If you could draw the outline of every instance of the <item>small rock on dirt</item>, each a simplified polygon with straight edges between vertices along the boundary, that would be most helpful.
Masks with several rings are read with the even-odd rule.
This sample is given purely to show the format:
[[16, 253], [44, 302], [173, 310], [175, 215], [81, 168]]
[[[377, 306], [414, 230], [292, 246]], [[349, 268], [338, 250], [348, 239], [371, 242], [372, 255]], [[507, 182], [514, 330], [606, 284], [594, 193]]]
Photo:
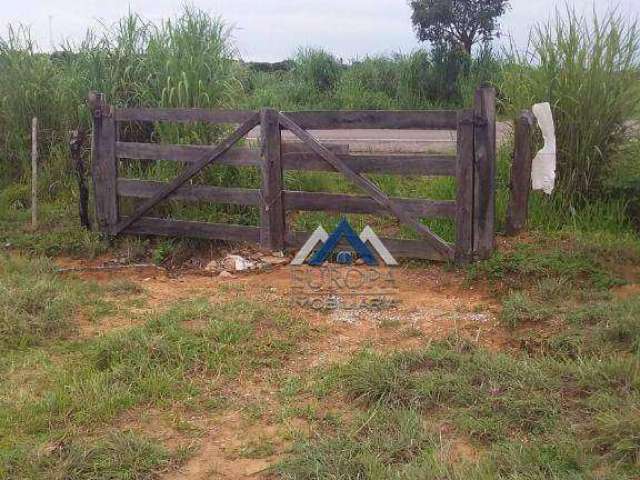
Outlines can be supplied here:
[[214, 260], [213, 260], [206, 265], [205, 270], [210, 272], [217, 271], [220, 269], [218, 261]]
[[227, 271], [223, 271], [217, 276], [220, 278], [234, 278], [233, 274]]
[[256, 268], [255, 262], [253, 262], [239, 255], [227, 255], [223, 261], [222, 265], [225, 270], [232, 271], [241, 271], [252, 270]]
[[273, 270], [273, 265], [272, 265], [268, 263], [260, 263], [258, 267], [259, 270], [263, 272], [268, 272]]

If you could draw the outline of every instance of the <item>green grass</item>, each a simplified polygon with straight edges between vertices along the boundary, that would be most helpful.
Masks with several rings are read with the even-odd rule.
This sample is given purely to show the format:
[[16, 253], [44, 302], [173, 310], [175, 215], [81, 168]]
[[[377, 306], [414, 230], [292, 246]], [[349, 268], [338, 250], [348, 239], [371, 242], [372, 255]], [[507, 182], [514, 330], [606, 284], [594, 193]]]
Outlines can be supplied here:
[[[570, 12], [535, 30], [534, 50], [543, 62], [535, 69], [521, 57], [498, 58], [488, 47], [471, 60], [445, 49], [421, 50], [406, 54], [362, 58], [346, 64], [322, 49], [301, 50], [284, 70], [271, 73], [255, 70], [235, 60], [236, 52], [224, 21], [188, 7], [175, 19], [155, 25], [132, 13], [112, 28], [101, 27], [79, 45], [66, 45], [60, 54], [50, 56], [39, 54], [26, 29], [13, 29], [0, 43], [0, 65], [5, 66], [0, 77], [0, 131], [6, 143], [0, 146], [0, 172], [5, 172], [0, 204], [11, 212], [0, 219], [0, 226], [12, 232], [0, 240], [19, 248], [47, 254], [97, 254], [105, 247], [94, 237], [69, 223], [75, 215], [76, 185], [69, 172], [66, 145], [67, 130], [80, 124], [89, 127], [84, 98], [89, 89], [104, 91], [111, 103], [120, 106], [231, 108], [331, 109], [350, 108], [429, 108], [470, 106], [473, 92], [479, 82], [489, 81], [498, 87], [501, 108], [511, 114], [537, 100], [553, 99], [559, 133], [561, 188], [579, 191], [564, 181], [603, 185], [589, 202], [568, 204], [566, 195], [532, 195], [529, 224], [535, 229], [549, 231], [630, 231], [629, 218], [636, 209], [634, 184], [618, 188], [607, 183], [611, 166], [627, 164], [618, 157], [634, 156], [633, 144], [625, 143], [620, 124], [635, 115], [636, 93], [629, 83], [637, 73], [635, 26], [613, 15], [605, 17], [600, 25], [588, 25]], [[36, 113], [50, 133], [41, 141], [44, 231], [34, 234], [23, 228], [28, 220], [29, 195], [28, 174], [29, 121]], [[152, 213], [179, 219], [257, 225], [260, 213], [252, 207], [167, 202]], [[133, 124], [123, 132], [123, 140], [203, 144], [216, 142], [228, 129], [197, 124], [186, 127], [156, 125], [146, 131]], [[454, 199], [455, 186], [451, 179], [372, 177], [387, 194], [415, 198]], [[208, 185], [248, 188], [259, 186], [259, 174], [255, 169], [220, 167], [210, 168], [195, 180]], [[355, 190], [337, 175], [298, 172], [287, 174], [287, 186], [301, 190], [351, 193]], [[130, 162], [122, 165], [123, 176], [161, 180], [174, 177], [180, 168], [173, 162]], [[497, 199], [498, 227], [502, 229], [507, 202], [511, 148], [500, 150]], [[293, 219], [295, 228], [306, 229], [321, 221], [331, 225], [337, 217], [304, 212]], [[441, 218], [424, 222], [446, 240], [454, 240], [453, 222]], [[415, 233], [388, 220], [376, 221], [376, 227], [404, 238], [415, 238]], [[576, 62], [563, 61], [565, 51], [577, 52]], [[611, 177], [629, 179], [628, 165]], [[611, 111], [606, 122], [592, 120], [603, 111]], [[573, 101], [574, 90], [588, 97], [589, 101]], [[12, 87], [17, 84], [30, 86], [15, 93]], [[122, 212], [130, 211], [131, 202], [123, 201]], [[573, 135], [575, 125], [580, 127], [580, 135]], [[591, 50], [598, 54], [592, 57], [584, 53]], [[375, 222], [365, 218], [361, 223]]]
[[[122, 302], [130, 295], [138, 295], [142, 290], [127, 282], [114, 282], [102, 290], [92, 282], [81, 281], [56, 273], [50, 261], [13, 255], [0, 257], [0, 324], [2, 360], [0, 366], [0, 477], [5, 478], [119, 478], [144, 479], [178, 461], [182, 453], [168, 451], [155, 439], [124, 431], [105, 432], [101, 428], [105, 421], [142, 398], [145, 388], [141, 384], [148, 382], [146, 392], [162, 390], [162, 385], [151, 380], [149, 373], [139, 370], [143, 360], [137, 356], [137, 366], [120, 358], [120, 374], [99, 369], [101, 353], [124, 349], [123, 344], [134, 335], [118, 336], [123, 343], [116, 347], [107, 337], [83, 342], [77, 341], [79, 315], [97, 318], [100, 308], [111, 305], [101, 297], [102, 292], [117, 294]], [[131, 367], [128, 386], [124, 384], [126, 366]], [[146, 343], [137, 347], [142, 352], [148, 352]]]
[[52, 340], [68, 337], [75, 332], [76, 326], [74, 317], [83, 309], [90, 310], [96, 307], [96, 300], [98, 296], [98, 288], [95, 284], [64, 279], [54, 271], [54, 266], [49, 260], [31, 260], [18, 256], [0, 256], [0, 351], [16, 348], [26, 348]]
[[338, 398], [347, 405], [340, 408], [342, 423], [330, 424], [316, 418], [314, 434], [297, 440], [292, 454], [275, 468], [281, 478], [310, 479], [396, 478], [403, 479], [512, 479], [581, 478], [634, 479], [640, 472], [640, 424], [636, 419], [640, 403], [640, 297], [618, 298], [613, 288], [624, 283], [640, 263], [638, 238], [627, 232], [622, 238], [606, 230], [594, 225], [585, 230], [565, 229], [550, 236], [545, 232], [533, 232], [535, 237], [468, 268], [469, 286], [487, 282], [502, 303], [500, 321], [510, 336], [509, 347], [496, 352], [457, 334], [443, 341], [425, 341], [423, 348], [384, 353], [365, 348], [346, 361], [323, 368], [295, 380], [296, 390], [314, 397], [320, 404]]
[[[107, 242], [103, 241], [98, 234], [86, 230], [79, 225], [77, 206], [65, 196], [56, 200], [45, 201], [39, 208], [39, 228], [35, 232], [31, 228], [31, 215], [29, 203], [10, 202], [11, 195], [0, 196], [0, 249], [15, 250], [30, 254], [47, 256], [66, 255], [89, 257], [94, 257], [106, 251], [108, 246]], [[3, 193], [12, 192], [16, 186], [7, 188]]]
[[128, 315], [126, 299], [140, 296], [145, 291], [132, 281], [118, 280], [99, 288], [91, 282], [82, 282], [53, 272], [50, 262], [11, 256], [1, 260], [2, 359], [0, 368], [0, 472], [12, 478], [39, 478], [45, 471], [53, 478], [150, 478], [182, 453], [166, 451], [158, 441], [115, 431], [113, 436], [102, 434], [122, 414], [138, 406], [169, 408], [177, 402], [198, 409], [209, 409], [209, 397], [215, 397], [220, 384], [241, 374], [259, 369], [276, 369], [298, 348], [297, 344], [307, 333], [306, 324], [293, 317], [278, 303], [265, 306], [242, 298], [216, 304], [200, 299], [176, 303], [166, 310], [153, 313], [129, 329], [107, 332], [99, 336], [80, 337], [76, 335], [79, 315], [88, 315], [104, 301], [101, 295], [117, 295], [122, 315]]
[[[564, 290], [581, 287], [602, 289], [625, 283], [616, 273], [616, 268], [612, 269], [607, 255], [609, 251], [604, 246], [602, 251], [594, 245], [577, 241], [571, 237], [567, 239], [545, 240], [541, 236], [536, 243], [517, 243], [512, 251], [498, 252], [488, 260], [474, 264], [469, 268], [469, 279], [484, 277], [494, 282], [494, 286], [498, 287], [502, 285], [514, 288], [520, 288], [537, 280], [555, 279], [565, 284]], [[547, 283], [547, 288], [552, 286]]]
[[[154, 478], [184, 461], [191, 451], [182, 447], [170, 449], [151, 434], [122, 427], [122, 420], [143, 411], [171, 417], [175, 430], [191, 440], [203, 431], [196, 418], [239, 409], [245, 422], [286, 424], [294, 447], [273, 470], [279, 478], [304, 479], [632, 479], [640, 476], [640, 302], [637, 295], [619, 299], [613, 287], [637, 281], [640, 250], [637, 233], [637, 141], [625, 142], [620, 124], [636, 114], [637, 42], [635, 26], [613, 15], [599, 25], [586, 25], [571, 13], [534, 34], [535, 63], [521, 57], [498, 60], [489, 50], [470, 60], [440, 49], [386, 57], [369, 57], [345, 64], [323, 50], [301, 50], [285, 71], [260, 73], [239, 62], [224, 21], [188, 8], [174, 22], [153, 25], [134, 14], [53, 56], [38, 53], [26, 30], [14, 30], [0, 42], [0, 246], [9, 253], [0, 258], [0, 478]], [[146, 290], [134, 281], [119, 280], [99, 285], [58, 274], [42, 255], [97, 256], [105, 252], [136, 261], [178, 266], [204, 245], [197, 242], [127, 238], [111, 243], [77, 226], [76, 186], [68, 168], [67, 130], [89, 123], [84, 97], [89, 89], [101, 90], [117, 106], [313, 109], [362, 108], [405, 109], [468, 106], [480, 80], [498, 85], [502, 112], [510, 112], [540, 100], [552, 100], [559, 127], [561, 191], [550, 197], [535, 192], [530, 198], [529, 233], [466, 271], [468, 287], [487, 287], [501, 304], [498, 327], [510, 346], [500, 351], [457, 336], [440, 341], [421, 336], [418, 349], [381, 353], [366, 348], [341, 363], [309, 372], [291, 366], [309, 334], [307, 323], [278, 302], [260, 303], [242, 283], [223, 283], [211, 298], [177, 302], [159, 310], [143, 309]], [[169, 202], [153, 213], [185, 219], [256, 225], [260, 216], [255, 208]], [[202, 125], [141, 127], [134, 125], [122, 132], [125, 140], [214, 144], [228, 129]], [[449, 178], [370, 176], [388, 195], [411, 198], [454, 199], [456, 182]], [[31, 232], [28, 175], [29, 121], [36, 114], [42, 123], [41, 229]], [[340, 175], [287, 171], [287, 189], [357, 193]], [[257, 169], [215, 167], [198, 176], [196, 183], [256, 189], [261, 177]], [[176, 162], [123, 162], [122, 175], [167, 181], [179, 172]], [[508, 197], [511, 144], [498, 151], [497, 226], [502, 231]], [[262, 436], [244, 441], [235, 453], [242, 458], [267, 458], [283, 454], [280, 439]], [[350, 219], [358, 230], [368, 223], [383, 236], [414, 238], [416, 234], [389, 218], [353, 214]], [[321, 212], [305, 212], [290, 217], [294, 229], [333, 228], [340, 216]], [[133, 318], [134, 327], [77, 335], [84, 323], [115, 315]], [[256, 380], [270, 398], [242, 399], [242, 384]], [[436, 219], [426, 223], [447, 240], [454, 240], [453, 222]], [[572, 202], [567, 190], [590, 194], [589, 202]], [[388, 331], [397, 327], [392, 321], [381, 325]]]
[[[403, 352], [387, 356], [365, 351], [338, 369], [336, 388], [361, 409], [358, 415], [335, 434], [326, 434], [298, 444], [294, 457], [279, 466], [284, 478], [518, 478], [588, 478], [600, 469], [609, 473], [608, 478], [633, 478], [638, 471], [639, 425], [627, 412], [638, 409], [640, 381], [638, 357], [625, 356], [632, 351], [627, 344], [621, 344], [601, 336], [597, 346], [608, 353], [579, 359], [528, 356], [524, 354], [491, 353], [459, 339], [436, 343], [424, 350]], [[443, 454], [447, 442], [463, 440], [477, 455], [465, 458], [449, 458]]]
[[[111, 26], [102, 24], [88, 31], [82, 43], [57, 45], [57, 52], [51, 55], [42, 53], [27, 26], [11, 25], [0, 38], [0, 184], [5, 185], [29, 178], [30, 119], [37, 115], [43, 132], [40, 138], [43, 186], [69, 182], [70, 177], [67, 151], [68, 131], [79, 126], [90, 128], [90, 117], [84, 100], [90, 90], [103, 92], [111, 104], [121, 106], [227, 108], [333, 109], [342, 108], [430, 108], [443, 105], [460, 106], [469, 83], [481, 80], [492, 69], [493, 56], [484, 53], [472, 61], [448, 50], [420, 50], [407, 54], [359, 59], [346, 63], [322, 49], [301, 49], [288, 63], [290, 70], [271, 73], [256, 71], [241, 62], [230, 29], [223, 19], [191, 7], [185, 7], [175, 17], [153, 23], [134, 13], [127, 15]], [[150, 129], [131, 124], [123, 132], [122, 140], [178, 143], [215, 143], [227, 129], [203, 124], [184, 126], [157, 124]], [[229, 169], [229, 181], [238, 174]]]
[[156, 478], [157, 473], [167, 469], [173, 464], [178, 464], [182, 456], [182, 452], [171, 453], [160, 445], [158, 441], [146, 438], [132, 432], [113, 432], [94, 439], [63, 440], [43, 452], [29, 451], [0, 452], [0, 473], [8, 478], [39, 479], [43, 478], [96, 479], [100, 478], [138, 480]]
[[503, 308], [501, 314], [501, 320], [508, 325], [512, 327], [516, 327], [524, 322], [538, 322], [550, 319], [554, 312], [552, 308], [548, 307], [545, 302], [532, 299], [525, 293], [517, 291], [510, 294], [503, 302]]

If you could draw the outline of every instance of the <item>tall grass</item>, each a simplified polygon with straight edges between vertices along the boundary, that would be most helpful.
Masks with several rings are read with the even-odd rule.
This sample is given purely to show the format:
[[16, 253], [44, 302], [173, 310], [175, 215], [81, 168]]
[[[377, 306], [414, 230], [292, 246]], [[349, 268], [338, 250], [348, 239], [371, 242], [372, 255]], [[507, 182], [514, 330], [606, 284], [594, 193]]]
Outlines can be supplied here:
[[[39, 53], [26, 27], [10, 28], [6, 37], [0, 39], [0, 177], [9, 181], [21, 178], [27, 170], [29, 123], [32, 116], [38, 116], [44, 131], [41, 140], [45, 171], [51, 163], [47, 157], [56, 153], [55, 146], [65, 144], [69, 129], [90, 125], [85, 101], [87, 93], [91, 90], [103, 91], [111, 104], [123, 106], [229, 108], [237, 106], [242, 89], [239, 76], [240, 68], [228, 28], [222, 20], [199, 10], [187, 7], [177, 18], [155, 25], [132, 13], [112, 26], [104, 25], [97, 31], [89, 31], [82, 43], [62, 45], [61, 50], [51, 55]], [[220, 136], [219, 129], [201, 125], [190, 129], [156, 126], [152, 133], [156, 141], [187, 142], [212, 142]], [[65, 164], [57, 176], [64, 177], [70, 166]], [[145, 132], [129, 132], [139, 136]]]
[[328, 52], [320, 49], [301, 49], [291, 62], [292, 70], [266, 73], [262, 69], [247, 72], [244, 82], [247, 97], [244, 103], [252, 109], [268, 105], [276, 108], [291, 109], [424, 109], [443, 107], [454, 108], [471, 104], [473, 92], [480, 82], [498, 83], [495, 76], [499, 69], [495, 68], [497, 57], [491, 49], [483, 50], [477, 58], [469, 59], [465, 53], [439, 46], [431, 50], [419, 49], [407, 54], [399, 53], [390, 56], [376, 55], [353, 60], [348, 64], [344, 64]]
[[321, 49], [308, 48], [299, 50], [294, 59], [294, 74], [302, 81], [312, 88], [321, 93], [326, 93], [332, 91], [339, 81], [341, 70], [341, 64], [333, 55]]
[[382, 56], [371, 56], [354, 62], [343, 74], [337, 87], [336, 96], [342, 108], [351, 109], [389, 109], [396, 103], [400, 68], [396, 59]]
[[[43, 166], [43, 199], [76, 194], [67, 152], [67, 130], [90, 125], [85, 99], [88, 90], [103, 91], [116, 106], [229, 108], [328, 109], [409, 109], [458, 108], [471, 105], [476, 86], [486, 82], [497, 85], [503, 111], [512, 114], [538, 101], [551, 101], [555, 114], [559, 146], [560, 194], [550, 200], [533, 198], [532, 224], [566, 226], [574, 219], [566, 201], [591, 200], [590, 210], [617, 220], [625, 205], [626, 199], [608, 203], [595, 195], [605, 191], [621, 197], [638, 193], [635, 184], [622, 189], [604, 181], [620, 151], [631, 151], [627, 144], [627, 120], [635, 118], [640, 101], [639, 34], [636, 24], [614, 13], [590, 23], [570, 10], [532, 32], [530, 52], [524, 54], [513, 51], [503, 59], [487, 46], [472, 57], [443, 47], [387, 56], [373, 56], [345, 63], [322, 49], [302, 49], [279, 70], [255, 69], [240, 62], [225, 21], [190, 7], [173, 19], [154, 24], [133, 13], [113, 25], [104, 25], [92, 31], [78, 44], [67, 44], [52, 55], [40, 53], [25, 27], [10, 28], [0, 42], [0, 185], [23, 183], [6, 191], [10, 204], [28, 208], [29, 128], [31, 116], [38, 116], [43, 127], [40, 138]], [[121, 133], [126, 140], [178, 143], [214, 143], [226, 132], [218, 126], [196, 124], [133, 126]], [[257, 211], [242, 207], [170, 204], [158, 212], [180, 218], [256, 223]], [[254, 188], [260, 181], [256, 170], [212, 167], [195, 180], [210, 185]], [[174, 162], [130, 162], [122, 175], [167, 180], [181, 167]], [[342, 188], [326, 176], [296, 176], [292, 179], [312, 190]], [[381, 185], [389, 194], [414, 187], [412, 181], [393, 179]], [[427, 196], [437, 195], [439, 183], [430, 181], [414, 188]], [[506, 204], [507, 183], [502, 183], [497, 194], [499, 207]], [[622, 179], [630, 169], [622, 168]]]
[[28, 149], [24, 147], [29, 143], [30, 130], [29, 125], [33, 116], [38, 116], [44, 129], [39, 137], [45, 150], [58, 141], [58, 133], [66, 125], [60, 114], [64, 108], [63, 99], [57, 94], [59, 85], [58, 78], [59, 70], [56, 63], [52, 61], [46, 56], [39, 54], [27, 28], [23, 27], [9, 27], [7, 35], [0, 40], [0, 178], [14, 177], [21, 174], [28, 159]]
[[636, 20], [629, 19], [616, 12], [611, 12], [600, 18], [596, 14], [591, 21], [567, 7], [567, 11], [556, 11], [556, 16], [550, 23], [539, 25], [532, 32], [529, 52], [523, 54], [513, 50], [504, 69], [504, 78], [501, 87], [507, 105], [515, 112], [522, 108], [529, 108], [535, 102], [547, 101], [551, 103], [555, 119], [558, 144], [558, 167], [560, 192], [567, 200], [578, 201], [592, 198], [602, 191], [602, 183], [616, 153], [627, 140], [628, 121], [637, 115], [640, 104], [640, 33]]
[[[58, 52], [47, 54], [40, 52], [26, 27], [11, 27], [0, 41], [0, 184], [26, 180], [29, 165], [30, 117], [37, 116], [43, 129], [40, 139], [44, 170], [44, 184], [59, 186], [58, 191], [73, 190], [66, 150], [68, 131], [82, 126], [88, 129], [90, 120], [84, 99], [90, 90], [105, 92], [109, 102], [117, 106], [229, 108], [239, 107], [258, 108], [269, 106], [284, 109], [414, 109], [461, 105], [463, 87], [459, 80], [469, 76], [469, 59], [447, 49], [417, 50], [411, 53], [367, 58], [347, 64], [323, 49], [301, 49], [286, 65], [290, 70], [270, 73], [250, 70], [240, 62], [225, 21], [188, 6], [175, 18], [154, 24], [135, 14], [130, 14], [112, 25], [103, 24], [89, 31], [81, 42], [63, 44]], [[203, 125], [188, 126], [156, 125], [152, 128], [123, 131], [125, 139], [179, 143], [214, 143], [222, 133], [219, 128]], [[163, 178], [172, 175], [175, 165], [159, 164], [152, 176]], [[229, 169], [231, 182], [237, 175]]]

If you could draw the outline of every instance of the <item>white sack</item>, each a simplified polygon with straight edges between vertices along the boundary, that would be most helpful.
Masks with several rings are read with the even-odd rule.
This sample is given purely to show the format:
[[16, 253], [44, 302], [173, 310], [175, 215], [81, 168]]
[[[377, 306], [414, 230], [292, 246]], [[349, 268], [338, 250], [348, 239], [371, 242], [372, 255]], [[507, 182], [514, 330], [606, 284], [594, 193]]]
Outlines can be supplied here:
[[537, 154], [532, 162], [532, 171], [531, 173], [533, 190], [541, 190], [550, 195], [553, 191], [555, 185], [556, 171], [556, 156], [557, 154], [555, 128], [551, 108], [549, 103], [541, 103], [533, 106], [532, 111], [536, 117], [544, 139], [544, 146]]

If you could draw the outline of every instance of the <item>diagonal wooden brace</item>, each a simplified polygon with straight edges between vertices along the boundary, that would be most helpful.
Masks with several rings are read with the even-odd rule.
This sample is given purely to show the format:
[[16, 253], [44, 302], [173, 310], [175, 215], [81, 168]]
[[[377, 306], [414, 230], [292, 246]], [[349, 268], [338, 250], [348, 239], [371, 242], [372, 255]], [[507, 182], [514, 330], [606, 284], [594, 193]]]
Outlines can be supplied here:
[[235, 131], [215, 148], [213, 152], [207, 154], [200, 160], [192, 164], [182, 173], [169, 183], [166, 187], [159, 191], [141, 205], [132, 215], [121, 221], [113, 227], [112, 235], [117, 235], [126, 229], [130, 226], [161, 201], [165, 199], [206, 167], [211, 164], [225, 153], [255, 127], [260, 121], [260, 114], [256, 113], [244, 123]]
[[406, 212], [404, 208], [392, 200], [370, 180], [354, 171], [332, 152], [321, 144], [311, 135], [283, 113], [280, 113], [280, 123], [328, 163], [337, 171], [343, 174], [353, 183], [362, 189], [381, 206], [392, 213], [404, 224], [417, 230], [436, 251], [446, 259], [453, 259], [453, 250], [450, 245], [424, 225], [416, 218]]

